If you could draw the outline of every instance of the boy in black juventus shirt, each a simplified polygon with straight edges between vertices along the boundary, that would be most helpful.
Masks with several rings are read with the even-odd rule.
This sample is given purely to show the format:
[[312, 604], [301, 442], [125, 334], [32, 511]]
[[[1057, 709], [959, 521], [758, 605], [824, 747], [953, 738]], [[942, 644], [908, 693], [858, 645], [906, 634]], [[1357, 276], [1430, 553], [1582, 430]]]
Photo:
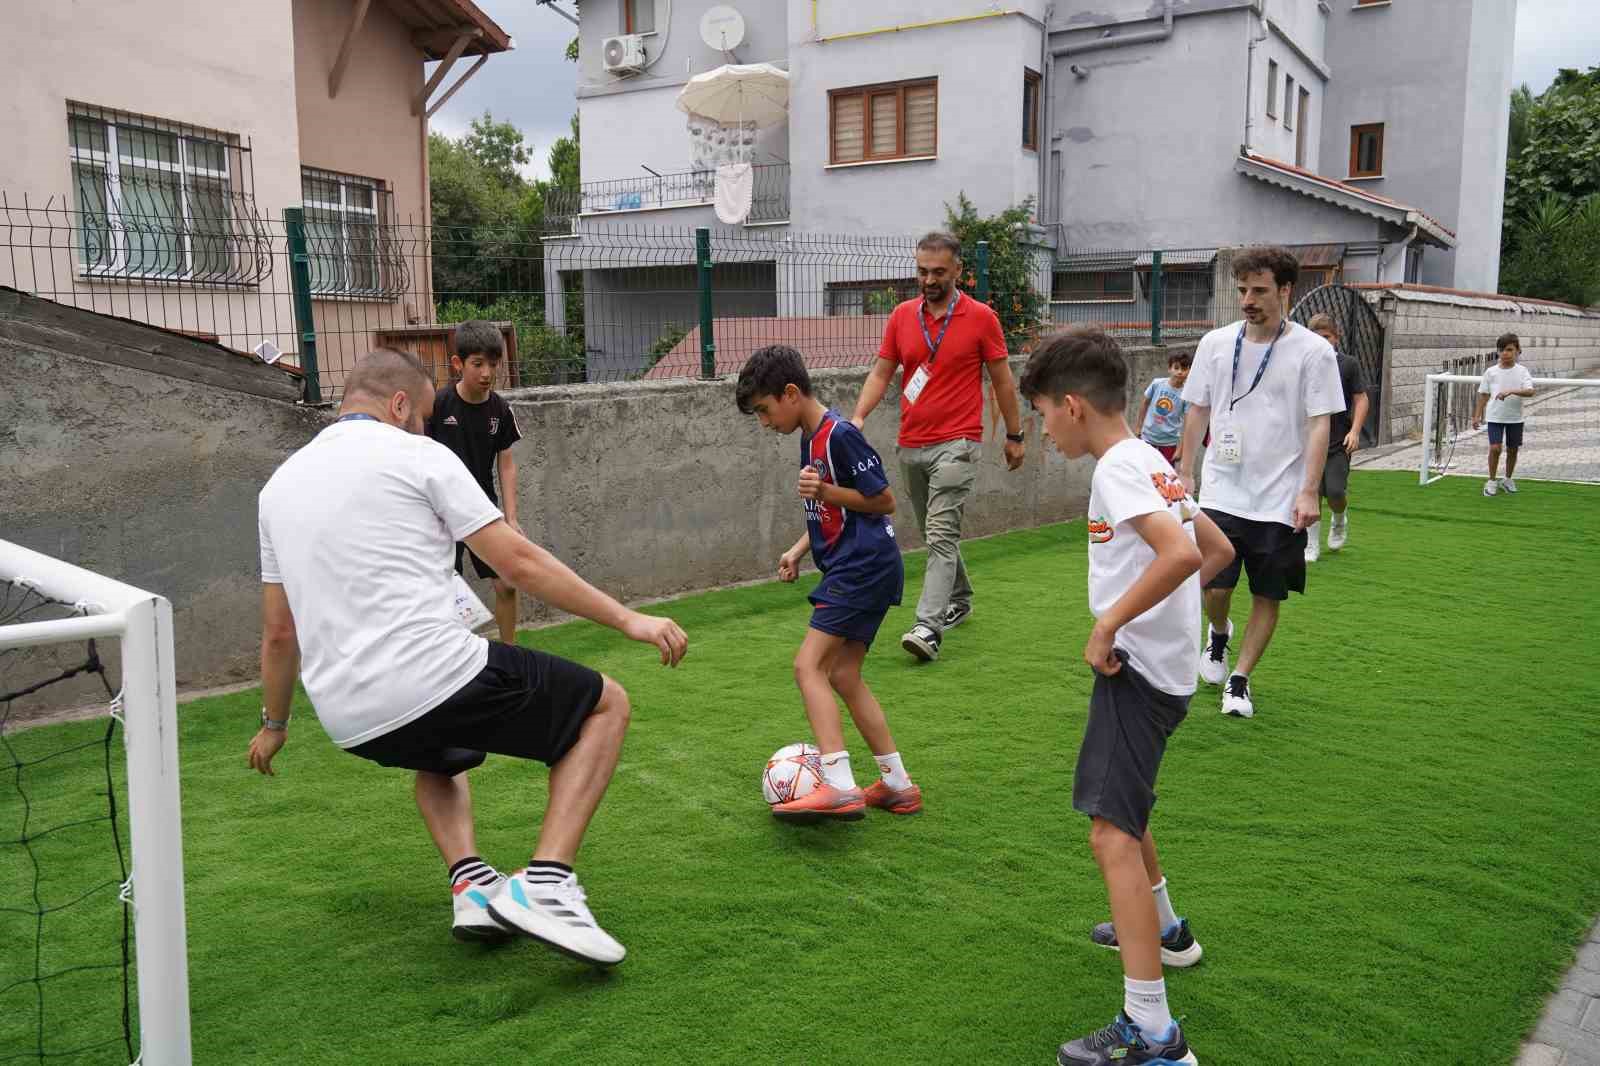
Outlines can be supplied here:
[[[455, 384], [436, 393], [428, 434], [458, 455], [492, 502], [500, 505], [506, 522], [518, 533], [516, 466], [510, 447], [522, 438], [510, 405], [493, 390], [493, 383], [505, 353], [500, 329], [487, 321], [472, 320], [461, 323], [454, 330], [455, 350], [450, 359]], [[464, 555], [470, 556], [478, 578], [492, 578], [495, 601], [493, 611], [502, 643], [516, 643], [517, 590], [461, 543], [456, 543], [455, 569], [464, 574]], [[496, 494], [496, 473], [502, 496]]]

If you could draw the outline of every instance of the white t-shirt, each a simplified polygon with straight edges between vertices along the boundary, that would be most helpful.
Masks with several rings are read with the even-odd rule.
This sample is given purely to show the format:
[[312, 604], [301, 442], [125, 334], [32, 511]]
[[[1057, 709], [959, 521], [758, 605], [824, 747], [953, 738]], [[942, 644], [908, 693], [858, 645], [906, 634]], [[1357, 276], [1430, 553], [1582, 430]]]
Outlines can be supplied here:
[[271, 477], [258, 497], [262, 582], [283, 584], [292, 613], [302, 657], [301, 678], [322, 725], [335, 744], [348, 748], [388, 733], [434, 708], [476, 676], [487, 663], [487, 644], [454, 616], [452, 586], [454, 543], [502, 517], [459, 458], [439, 442], [375, 420], [337, 421], [288, 458]]
[[[1235, 383], [1232, 356], [1243, 322], [1213, 330], [1199, 342], [1182, 396], [1187, 403], [1211, 408], [1211, 446], [1207, 449], [1202, 472], [1201, 505], [1243, 518], [1292, 525], [1295, 498], [1304, 480], [1306, 423], [1309, 418], [1345, 410], [1337, 359], [1333, 348], [1322, 336], [1290, 321], [1271, 349], [1270, 361], [1255, 389], [1250, 388], [1270, 344], [1243, 342]], [[1221, 463], [1218, 446], [1222, 432], [1231, 428], [1240, 436], [1241, 462]]]
[[[1157, 554], [1132, 526], [1131, 519], [1163, 510], [1175, 516], [1193, 538], [1192, 519], [1199, 509], [1167, 462], [1154, 447], [1137, 438], [1118, 442], [1100, 458], [1093, 473], [1088, 515], [1089, 591], [1090, 610], [1097, 618], [1110, 609], [1147, 570]], [[1192, 633], [1201, 608], [1201, 591], [1198, 575], [1193, 575], [1162, 601], [1120, 628], [1114, 645], [1128, 654], [1128, 663], [1159, 690], [1175, 695], [1190, 695], [1196, 690], [1199, 651]]]
[[1484, 373], [1478, 392], [1490, 397], [1486, 405], [1485, 414], [1486, 421], [1498, 423], [1523, 423], [1524, 419], [1522, 408], [1523, 396], [1509, 396], [1502, 400], [1494, 399], [1499, 393], [1508, 390], [1520, 390], [1532, 388], [1534, 384], [1533, 374], [1523, 364], [1516, 363], [1508, 369], [1497, 363], [1488, 368]]

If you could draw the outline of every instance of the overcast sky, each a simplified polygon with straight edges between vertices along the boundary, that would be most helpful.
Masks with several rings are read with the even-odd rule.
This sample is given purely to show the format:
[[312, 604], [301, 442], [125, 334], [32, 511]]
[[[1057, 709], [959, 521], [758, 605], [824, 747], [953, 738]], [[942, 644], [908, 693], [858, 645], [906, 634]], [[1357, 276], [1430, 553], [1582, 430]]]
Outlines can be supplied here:
[[[493, 57], [433, 120], [433, 128], [453, 137], [465, 132], [471, 119], [487, 110], [517, 125], [532, 145], [535, 158], [525, 173], [531, 178], [547, 175], [546, 157], [551, 143], [565, 133], [575, 106], [576, 67], [562, 57], [566, 45], [576, 33], [576, 27], [534, 0], [477, 0], [480, 6], [515, 38], [515, 51]], [[1600, 66], [1600, 0], [1518, 0], [1513, 84], [1528, 83], [1537, 94], [1548, 86], [1559, 68]]]

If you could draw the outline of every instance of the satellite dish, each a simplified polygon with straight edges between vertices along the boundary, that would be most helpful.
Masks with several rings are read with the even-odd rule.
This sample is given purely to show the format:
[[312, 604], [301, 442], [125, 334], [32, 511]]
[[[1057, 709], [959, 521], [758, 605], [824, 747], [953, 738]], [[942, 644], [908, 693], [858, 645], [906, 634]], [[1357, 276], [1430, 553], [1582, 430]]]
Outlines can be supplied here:
[[736, 48], [744, 41], [746, 30], [744, 17], [735, 8], [725, 5], [717, 5], [706, 11], [700, 21], [700, 35], [706, 46], [721, 52], [729, 52]]

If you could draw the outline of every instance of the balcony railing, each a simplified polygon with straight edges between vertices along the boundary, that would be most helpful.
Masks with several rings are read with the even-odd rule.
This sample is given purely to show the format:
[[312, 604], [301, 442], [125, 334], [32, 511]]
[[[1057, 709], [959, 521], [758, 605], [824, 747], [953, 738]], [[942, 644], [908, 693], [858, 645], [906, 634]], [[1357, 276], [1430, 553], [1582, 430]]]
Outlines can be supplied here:
[[[560, 228], [577, 215], [595, 215], [709, 205], [714, 201], [715, 173], [712, 169], [662, 174], [649, 174], [638, 177], [585, 183], [577, 190], [554, 189], [547, 192], [545, 202], [546, 220]], [[755, 166], [752, 207], [745, 224], [783, 222], [789, 219], [789, 164], [764, 164]]]

